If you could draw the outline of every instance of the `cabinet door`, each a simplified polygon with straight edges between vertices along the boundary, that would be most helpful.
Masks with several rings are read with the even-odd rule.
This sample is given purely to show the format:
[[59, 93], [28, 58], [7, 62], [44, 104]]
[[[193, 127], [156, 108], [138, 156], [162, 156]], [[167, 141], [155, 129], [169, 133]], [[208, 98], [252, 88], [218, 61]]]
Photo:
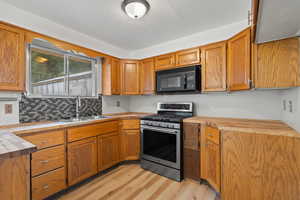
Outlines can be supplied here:
[[0, 23], [0, 81], [0, 91], [23, 91], [25, 83], [24, 82], [25, 71], [24, 58], [25, 60], [24, 53], [25, 55], [24, 46], [25, 46], [24, 39], [24, 33], [20, 30], [16, 28], [10, 27]]
[[257, 66], [255, 72], [255, 88], [280, 88], [293, 87], [300, 86], [299, 82], [300, 78], [300, 38], [290, 38], [287, 39], [271, 42], [260, 44], [257, 45]]
[[156, 71], [163, 70], [167, 69], [174, 68], [176, 63], [175, 62], [175, 54], [173, 53], [169, 54], [167, 54], [156, 57], [155, 58], [155, 69]]
[[202, 91], [208, 92], [211, 91], [225, 91], [226, 89], [226, 42], [219, 42], [221, 43], [217, 43], [210, 45], [202, 47], [201, 50], [202, 76]]
[[183, 51], [176, 52], [176, 66], [186, 66], [195, 64], [199, 64], [200, 62], [200, 49], [198, 48], [192, 48], [194, 49], [181, 50]]
[[111, 69], [111, 76], [112, 94], [115, 95], [119, 95], [120, 93], [120, 60], [118, 59], [112, 58]]
[[102, 94], [105, 95], [119, 95], [120, 93], [120, 61], [117, 59], [108, 57], [106, 58], [105, 58], [103, 63], [102, 66]]
[[122, 152], [124, 160], [138, 160], [140, 157], [140, 131], [138, 130], [123, 130], [122, 133]]
[[228, 87], [229, 91], [244, 90], [250, 89], [250, 59], [251, 61], [250, 52], [250, 30], [249, 28], [244, 31], [238, 34], [229, 40], [228, 41], [228, 48], [227, 56], [228, 62], [227, 71], [228, 69], [227, 77]]
[[206, 155], [205, 156], [206, 160], [205, 165], [206, 175], [206, 179], [214, 188], [217, 192], [220, 192], [220, 149], [219, 145], [218, 145], [214, 143], [209, 140], [207, 140], [206, 143], [206, 152], [205, 150]]
[[119, 153], [120, 155], [119, 146], [119, 136], [118, 132], [112, 134], [101, 136], [98, 137], [98, 171], [104, 170], [110, 167], [119, 162]]
[[155, 80], [154, 63], [154, 59], [146, 59], [141, 61], [140, 72], [140, 86], [141, 94], [153, 94], [155, 90]]
[[139, 93], [139, 63], [138, 61], [122, 60], [121, 69], [122, 89], [121, 94], [126, 95], [138, 95]]
[[68, 181], [69, 185], [72, 185], [81, 181], [97, 173], [97, 141], [96, 137], [86, 139], [82, 140], [68, 144]]

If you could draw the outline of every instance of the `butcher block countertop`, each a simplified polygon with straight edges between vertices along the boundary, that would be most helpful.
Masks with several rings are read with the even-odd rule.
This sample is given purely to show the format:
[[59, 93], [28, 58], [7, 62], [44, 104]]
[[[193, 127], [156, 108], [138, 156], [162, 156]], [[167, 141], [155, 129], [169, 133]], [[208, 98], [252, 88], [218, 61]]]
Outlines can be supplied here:
[[198, 117], [193, 117], [184, 119], [183, 121], [187, 123], [199, 123], [204, 125], [208, 125], [217, 128], [222, 131], [232, 131], [248, 133], [261, 134], [265, 134], [283, 136], [295, 137], [300, 138], [300, 134], [295, 130], [282, 121], [276, 120], [262, 120], [248, 119], [226, 118], [211, 117], [197, 116]]
[[25, 123], [21, 123], [12, 125], [4, 126], [0, 126], [0, 159], [5, 158], [15, 157], [16, 156], [34, 152], [37, 149], [36, 146], [28, 142], [20, 137], [18, 136], [23, 136], [37, 132], [49, 131], [52, 130], [85, 125], [116, 120], [121, 119], [138, 119], [145, 116], [154, 114], [152, 113], [141, 113], [130, 112], [126, 113], [122, 113], [108, 114], [103, 115], [108, 117], [107, 118], [95, 119], [86, 121], [66, 122], [62, 121], [54, 122], [49, 121], [43, 122]]

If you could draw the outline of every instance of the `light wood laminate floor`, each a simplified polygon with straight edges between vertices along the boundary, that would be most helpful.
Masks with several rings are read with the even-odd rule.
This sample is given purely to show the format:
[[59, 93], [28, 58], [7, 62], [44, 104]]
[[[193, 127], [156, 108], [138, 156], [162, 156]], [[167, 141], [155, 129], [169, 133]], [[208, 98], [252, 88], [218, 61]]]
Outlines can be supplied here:
[[64, 195], [59, 198], [61, 200], [134, 200], [206, 200], [215, 200], [215, 193], [206, 185], [200, 184], [192, 180], [185, 180], [179, 183], [153, 173], [142, 169], [138, 164], [129, 164], [120, 166], [104, 175], [99, 177]]

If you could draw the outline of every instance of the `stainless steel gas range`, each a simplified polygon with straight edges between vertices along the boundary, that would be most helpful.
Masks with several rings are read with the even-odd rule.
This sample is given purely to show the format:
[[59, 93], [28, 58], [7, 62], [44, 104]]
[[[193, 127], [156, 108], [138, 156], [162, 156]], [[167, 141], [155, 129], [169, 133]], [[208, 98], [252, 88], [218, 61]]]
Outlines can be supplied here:
[[177, 181], [181, 181], [183, 177], [182, 148], [183, 136], [182, 125], [182, 119], [193, 116], [193, 103], [157, 103], [157, 114], [149, 116], [142, 118], [141, 123], [141, 166], [145, 169]]

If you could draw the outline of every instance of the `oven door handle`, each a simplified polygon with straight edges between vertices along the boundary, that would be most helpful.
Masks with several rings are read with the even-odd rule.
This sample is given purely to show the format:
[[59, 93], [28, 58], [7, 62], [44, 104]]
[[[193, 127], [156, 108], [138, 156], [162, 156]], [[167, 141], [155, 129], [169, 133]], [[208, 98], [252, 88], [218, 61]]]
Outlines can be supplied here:
[[142, 133], [145, 129], [147, 130], [151, 130], [161, 132], [172, 134], [176, 134], [175, 135], [180, 133], [180, 130], [177, 130], [164, 128], [150, 127], [151, 126], [142, 125], [141, 127], [141, 131]]

